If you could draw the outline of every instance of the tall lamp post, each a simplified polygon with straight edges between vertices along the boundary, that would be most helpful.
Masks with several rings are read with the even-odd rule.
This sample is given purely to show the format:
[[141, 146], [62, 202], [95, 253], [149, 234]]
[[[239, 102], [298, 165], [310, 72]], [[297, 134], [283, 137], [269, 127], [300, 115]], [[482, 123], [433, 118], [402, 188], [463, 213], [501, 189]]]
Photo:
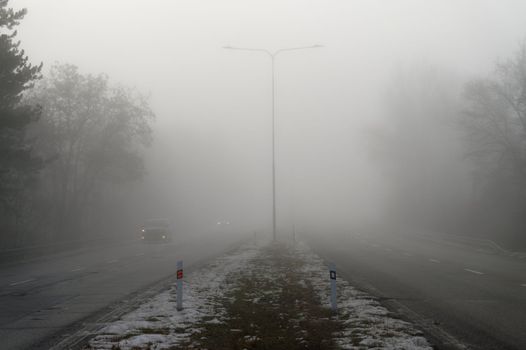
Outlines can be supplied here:
[[275, 73], [275, 59], [277, 55], [283, 52], [319, 48], [324, 47], [321, 45], [311, 45], [313, 46], [308, 46], [285, 48], [272, 52], [265, 49], [225, 46], [222, 48], [231, 50], [252, 51], [262, 52], [266, 54], [271, 58], [272, 70], [272, 192], [273, 212], [272, 216], [273, 226], [273, 240], [276, 241], [276, 171], [275, 154], [276, 156], [275, 148], [275, 99], [276, 82]]

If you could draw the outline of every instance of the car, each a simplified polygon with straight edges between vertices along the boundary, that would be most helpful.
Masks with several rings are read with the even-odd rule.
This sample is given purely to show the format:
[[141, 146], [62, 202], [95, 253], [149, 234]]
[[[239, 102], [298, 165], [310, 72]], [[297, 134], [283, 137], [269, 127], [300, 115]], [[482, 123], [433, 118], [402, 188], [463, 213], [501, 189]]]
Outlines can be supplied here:
[[173, 231], [171, 221], [167, 219], [152, 219], [146, 221], [142, 227], [141, 232], [141, 240], [144, 242], [160, 242], [162, 243], [171, 242], [173, 238]]

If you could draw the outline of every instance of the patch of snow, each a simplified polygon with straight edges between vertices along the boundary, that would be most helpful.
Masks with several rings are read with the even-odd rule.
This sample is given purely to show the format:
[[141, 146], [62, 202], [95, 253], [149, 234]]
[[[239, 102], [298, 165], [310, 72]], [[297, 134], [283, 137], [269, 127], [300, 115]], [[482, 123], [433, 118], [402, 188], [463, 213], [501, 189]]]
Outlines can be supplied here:
[[[433, 350], [430, 345], [420, 332], [409, 323], [395, 318], [390, 317], [389, 311], [370, 296], [354, 288], [346, 281], [340, 278], [337, 283], [337, 293], [338, 319], [343, 323], [345, 328], [340, 332], [334, 335], [337, 344], [343, 349], [360, 349], [417, 350]], [[304, 263], [302, 271], [317, 293], [323, 305], [328, 308], [330, 307], [330, 284], [328, 268], [320, 257], [315, 254], [303, 243], [296, 244], [295, 251]]]
[[199, 333], [199, 329], [193, 326], [207, 318], [213, 317], [208, 323], [222, 323], [227, 316], [226, 312], [217, 301], [228, 291], [232, 289], [225, 277], [239, 272], [243, 269], [247, 262], [258, 254], [260, 248], [252, 244], [246, 244], [234, 252], [219, 258], [211, 264], [201, 269], [198, 273], [188, 274], [183, 284], [184, 294], [182, 311], [176, 311], [176, 289], [175, 285], [170, 289], [161, 293], [151, 300], [143, 304], [135, 310], [125, 315], [119, 320], [103, 326], [98, 333], [89, 343], [90, 347], [96, 349], [107, 349], [118, 348], [124, 350], [136, 348], [165, 349], [176, 346], [189, 339], [192, 334]]
[[[165, 349], [176, 347], [189, 340], [190, 336], [202, 333], [198, 323], [221, 324], [228, 320], [229, 316], [222, 303], [230, 293], [239, 288], [236, 284], [246, 271], [255, 270], [262, 281], [287, 277], [268, 268], [257, 269], [260, 247], [248, 244], [228, 255], [222, 257], [193, 274], [188, 274], [184, 282], [184, 310], [176, 311], [176, 290], [175, 286], [153, 298], [117, 321], [103, 326], [96, 337], [91, 340], [89, 344], [94, 349], [108, 349], [116, 348], [127, 350], [135, 348]], [[338, 305], [338, 320], [343, 324], [343, 328], [333, 335], [337, 345], [345, 349], [431, 350], [431, 347], [421, 333], [408, 323], [390, 316], [389, 312], [370, 296], [354, 288], [346, 281], [340, 278], [337, 283]], [[330, 289], [328, 269], [321, 258], [312, 252], [305, 244], [298, 243], [292, 251], [302, 262], [300, 285], [307, 288], [312, 287], [317, 294], [324, 307], [330, 308]], [[275, 301], [282, 291], [280, 286], [269, 290], [257, 289], [247, 294], [248, 300], [257, 303], [264, 302], [278, 307]], [[299, 312], [296, 319], [289, 320], [294, 328], [307, 316]], [[306, 331], [298, 329], [297, 341], [302, 344], [306, 342]], [[259, 337], [246, 335], [245, 339], [256, 342]], [[277, 309], [275, 314], [279, 318], [287, 317]], [[240, 329], [230, 329], [231, 332], [240, 332]], [[294, 303], [303, 303], [301, 299]]]
[[206, 323], [211, 324], [220, 324], [224, 323], [216, 318], [211, 319], [213, 320], [206, 321]]

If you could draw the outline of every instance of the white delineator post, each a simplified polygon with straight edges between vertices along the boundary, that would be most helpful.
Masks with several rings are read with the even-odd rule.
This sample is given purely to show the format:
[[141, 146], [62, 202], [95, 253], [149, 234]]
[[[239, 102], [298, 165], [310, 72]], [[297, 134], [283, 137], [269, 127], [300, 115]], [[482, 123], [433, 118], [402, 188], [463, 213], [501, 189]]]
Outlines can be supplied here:
[[335, 264], [330, 262], [329, 267], [329, 271], [331, 287], [331, 297], [330, 295], [331, 307], [332, 311], [335, 312], [337, 311], [337, 305], [336, 284], [336, 271]]
[[180, 311], [183, 309], [183, 262], [184, 261], [181, 260], [177, 261], [177, 270], [176, 291], [176, 296], [177, 310]]

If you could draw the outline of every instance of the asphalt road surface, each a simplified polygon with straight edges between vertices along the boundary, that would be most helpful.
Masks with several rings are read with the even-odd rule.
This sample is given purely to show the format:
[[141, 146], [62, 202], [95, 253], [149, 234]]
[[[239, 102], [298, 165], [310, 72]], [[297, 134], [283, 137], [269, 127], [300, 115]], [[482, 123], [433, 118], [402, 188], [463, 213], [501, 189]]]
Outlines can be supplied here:
[[462, 245], [445, 240], [414, 235], [345, 233], [337, 236], [311, 237], [307, 239], [310, 246], [325, 259], [336, 263], [338, 273], [358, 287], [375, 295], [393, 311], [418, 323], [440, 349], [461, 348], [463, 344], [467, 349], [526, 349], [526, 261], [484, 251], [479, 248]]
[[166, 244], [143, 244], [139, 242], [130, 242], [105, 247], [87, 248], [37, 259], [31, 262], [0, 266], [0, 349], [21, 349], [48, 348], [53, 345], [45, 342], [50, 338], [92, 314], [124, 299], [132, 293], [175, 274], [176, 260], [183, 259], [187, 271], [197, 264], [228, 249], [236, 240], [228, 239], [215, 240], [205, 239], [205, 243], [177, 242]]

